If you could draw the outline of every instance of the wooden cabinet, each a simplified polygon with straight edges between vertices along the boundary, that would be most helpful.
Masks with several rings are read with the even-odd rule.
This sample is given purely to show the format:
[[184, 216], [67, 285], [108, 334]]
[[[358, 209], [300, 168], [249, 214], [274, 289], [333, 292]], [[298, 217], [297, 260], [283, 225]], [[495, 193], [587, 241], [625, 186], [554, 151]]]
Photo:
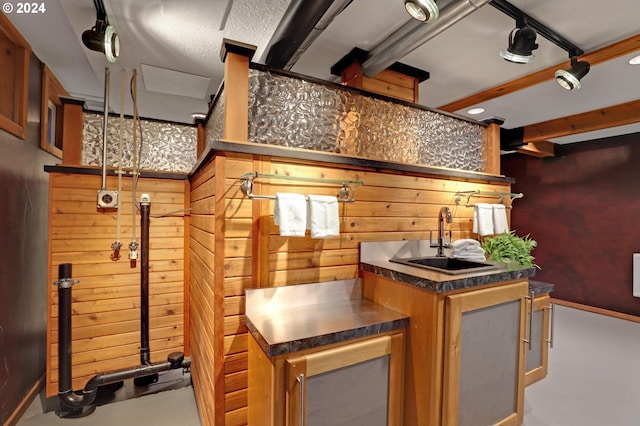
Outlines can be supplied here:
[[[447, 293], [437, 293], [365, 271], [363, 293], [366, 298], [410, 316], [405, 359], [404, 424], [420, 426], [471, 424], [475, 426], [521, 424], [523, 419], [524, 357], [527, 280], [515, 280]], [[479, 418], [474, 411], [480, 403], [497, 404], [501, 407], [494, 417], [486, 414]], [[494, 407], [485, 405], [482, 409], [492, 413]]]
[[[525, 348], [526, 367], [525, 368], [525, 385], [527, 386], [540, 380], [547, 376], [548, 366], [548, 352], [550, 341], [549, 330], [550, 332], [550, 318], [553, 313], [553, 309], [551, 304], [551, 300], [548, 294], [543, 294], [534, 298], [533, 317], [532, 317], [530, 334], [532, 343], [530, 349], [528, 345]], [[531, 311], [528, 303], [527, 308], [527, 312]]]
[[249, 355], [249, 425], [289, 426], [338, 425], [350, 425], [357, 424], [397, 426], [402, 424], [402, 404], [404, 361], [404, 329], [339, 344], [268, 358], [251, 335]]
[[526, 304], [525, 300], [528, 290], [528, 282], [521, 282], [512, 284], [456, 294], [445, 297], [445, 329], [443, 399], [442, 425], [456, 424], [460, 426], [501, 425], [521, 425], [523, 417], [524, 395], [524, 351]]

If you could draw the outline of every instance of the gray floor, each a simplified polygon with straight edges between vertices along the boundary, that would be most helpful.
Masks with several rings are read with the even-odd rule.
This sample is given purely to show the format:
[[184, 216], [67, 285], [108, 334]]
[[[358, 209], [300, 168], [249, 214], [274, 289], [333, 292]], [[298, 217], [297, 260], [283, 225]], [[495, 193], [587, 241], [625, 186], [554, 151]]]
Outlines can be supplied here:
[[[640, 426], [640, 324], [560, 306], [556, 306], [556, 328], [554, 349], [550, 350], [549, 374], [547, 378], [528, 387], [525, 392], [525, 426]], [[36, 399], [17, 426], [46, 426], [50, 425], [83, 426], [131, 425], [142, 426], [151, 425], [200, 426], [192, 388], [179, 378], [166, 376], [163, 383], [151, 386], [147, 393], [162, 389], [172, 389], [149, 395], [144, 395], [98, 407], [94, 413], [82, 419], [59, 419], [53, 411], [43, 415], [40, 400]], [[124, 389], [119, 391], [119, 398], [129, 398], [138, 392], [131, 390], [131, 384], [127, 383]]]
[[525, 395], [525, 426], [640, 426], [640, 324], [556, 305], [556, 331], [554, 348], [550, 351], [549, 372], [547, 378], [526, 388]]
[[135, 387], [130, 379], [124, 382], [124, 386], [116, 392], [113, 400], [106, 404], [96, 407], [94, 412], [85, 417], [77, 418], [59, 418], [54, 411], [43, 412], [49, 410], [55, 410], [57, 406], [57, 398], [50, 398], [46, 400], [37, 397], [20, 420], [16, 426], [105, 426], [109, 425], [128, 426], [201, 426], [188, 373], [184, 376], [181, 370], [173, 370], [161, 374], [158, 383], [143, 387]]

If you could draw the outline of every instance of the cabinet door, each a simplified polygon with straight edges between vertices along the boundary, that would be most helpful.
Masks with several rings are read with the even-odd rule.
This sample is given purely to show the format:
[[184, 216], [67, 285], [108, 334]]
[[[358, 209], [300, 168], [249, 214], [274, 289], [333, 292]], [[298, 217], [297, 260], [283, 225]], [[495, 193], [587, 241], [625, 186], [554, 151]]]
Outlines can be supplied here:
[[402, 425], [401, 405], [403, 388], [404, 333], [399, 333], [365, 340], [357, 343], [293, 358], [286, 361], [286, 386], [287, 426], [347, 425]]
[[[525, 383], [527, 386], [547, 376], [548, 366], [548, 356], [550, 305], [551, 307], [549, 295], [542, 295], [534, 298], [534, 307], [531, 330], [529, 332], [532, 344], [530, 348], [527, 346], [525, 350], [526, 366]], [[529, 312], [529, 304], [527, 309]]]
[[445, 340], [444, 357], [443, 424], [464, 426], [519, 425], [523, 419], [524, 393], [524, 342], [526, 307], [527, 281], [447, 296], [445, 300]]

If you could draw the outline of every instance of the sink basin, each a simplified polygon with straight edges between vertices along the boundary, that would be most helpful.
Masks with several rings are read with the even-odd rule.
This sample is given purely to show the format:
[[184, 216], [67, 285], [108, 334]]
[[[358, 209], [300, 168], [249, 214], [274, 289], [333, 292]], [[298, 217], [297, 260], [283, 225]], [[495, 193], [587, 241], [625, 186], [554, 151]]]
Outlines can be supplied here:
[[389, 260], [392, 262], [403, 264], [436, 271], [448, 274], [463, 274], [475, 272], [481, 272], [498, 268], [498, 266], [492, 263], [466, 260], [462, 259], [445, 257], [417, 257], [413, 258], [393, 258]]

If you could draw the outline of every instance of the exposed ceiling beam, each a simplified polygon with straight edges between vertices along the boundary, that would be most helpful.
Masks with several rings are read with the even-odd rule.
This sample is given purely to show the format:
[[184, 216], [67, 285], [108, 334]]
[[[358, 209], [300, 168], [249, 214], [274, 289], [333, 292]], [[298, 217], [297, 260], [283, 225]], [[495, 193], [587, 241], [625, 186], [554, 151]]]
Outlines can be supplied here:
[[524, 154], [541, 158], [550, 157], [555, 156], [555, 144], [549, 141], [542, 141], [538, 142], [533, 142], [525, 144], [520, 148], [515, 151]]
[[[449, 112], [454, 112], [496, 98], [524, 89], [549, 80], [553, 80], [555, 71], [560, 68], [567, 68], [571, 62], [567, 61], [531, 74], [519, 79], [511, 81], [439, 107], [438, 109]], [[580, 59], [589, 62], [592, 67], [600, 63], [605, 62], [630, 53], [640, 50], [640, 34], [635, 35], [626, 39], [581, 56]]]
[[561, 118], [530, 125], [524, 127], [524, 132], [523, 141], [527, 143], [544, 141], [549, 139], [581, 133], [599, 130], [636, 123], [640, 122], [640, 100], [638, 100]]

